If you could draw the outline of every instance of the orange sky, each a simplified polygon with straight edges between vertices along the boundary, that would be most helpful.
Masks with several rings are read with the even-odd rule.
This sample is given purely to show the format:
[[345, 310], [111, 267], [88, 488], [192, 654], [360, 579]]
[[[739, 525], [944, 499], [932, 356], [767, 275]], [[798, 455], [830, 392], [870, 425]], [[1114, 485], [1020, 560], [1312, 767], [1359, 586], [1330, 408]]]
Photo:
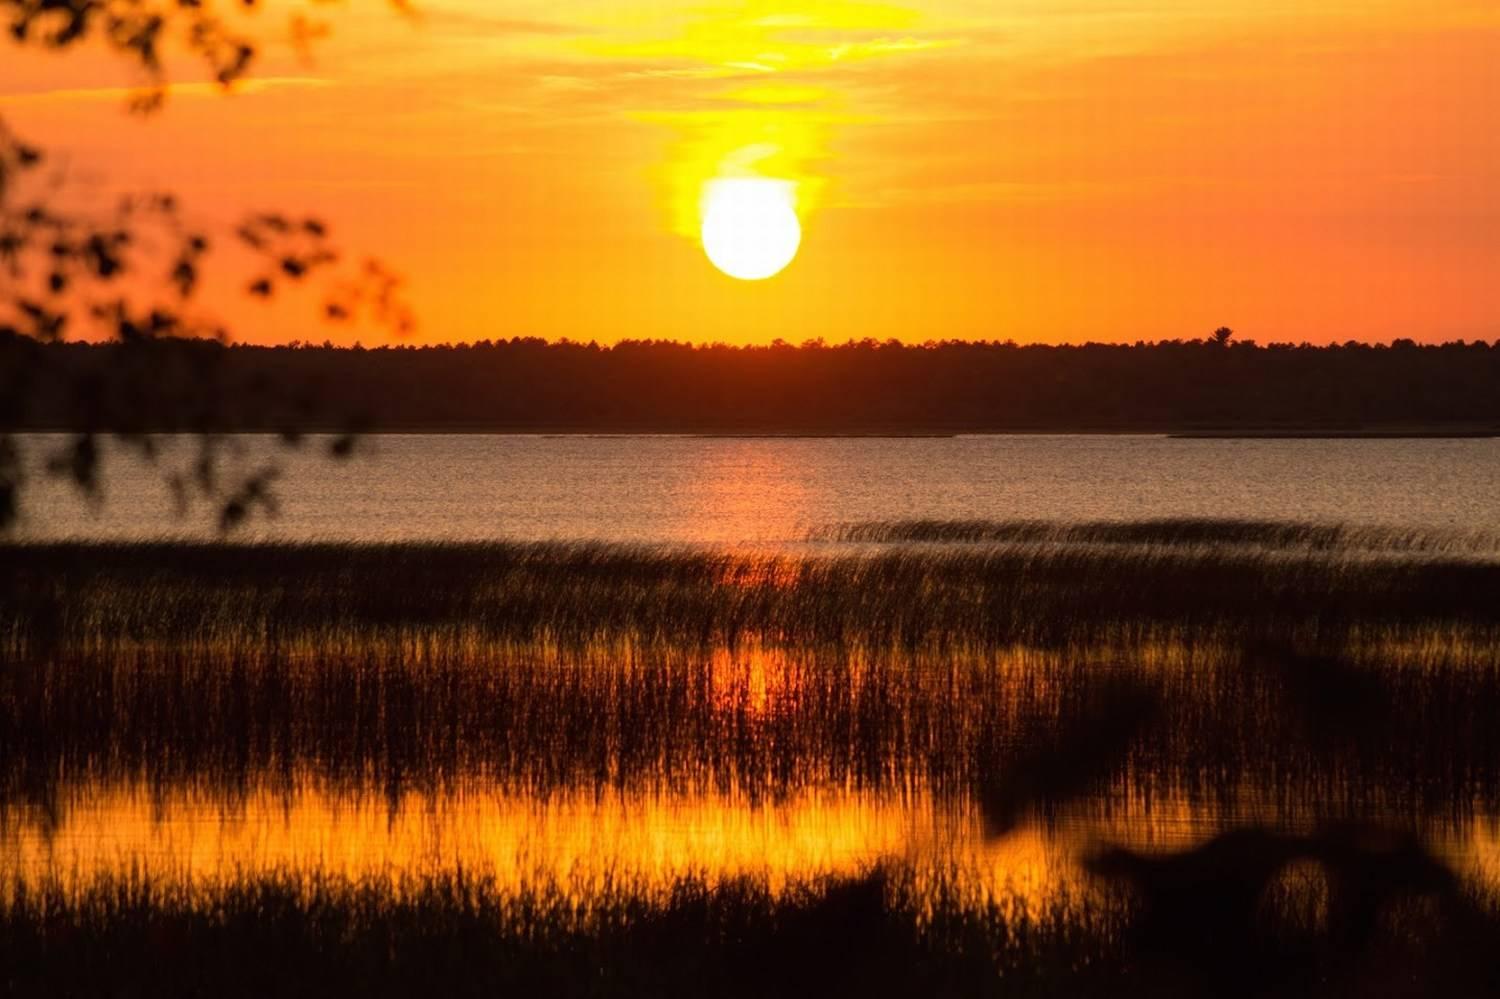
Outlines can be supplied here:
[[[178, 88], [162, 113], [145, 121], [122, 110], [129, 67], [98, 52], [56, 56], [0, 45], [0, 112], [18, 132], [62, 152], [75, 176], [178, 190], [199, 218], [225, 225], [246, 209], [313, 211], [335, 223], [341, 246], [380, 254], [407, 277], [424, 341], [527, 335], [603, 340], [655, 336], [698, 341], [972, 337], [1067, 341], [1199, 336], [1224, 323], [1258, 340], [1500, 338], [1500, 4], [1484, 0], [937, 0], [914, 7], [855, 2], [636, 3], [429, 0], [412, 21], [377, 3], [303, 7], [272, 3], [251, 22], [269, 43], [254, 83], [227, 97], [206, 86]], [[714, 270], [695, 239], [703, 184], [742, 170], [793, 183], [804, 235], [799, 257], [776, 278], [741, 283]], [[214, 299], [243, 339], [317, 339], [336, 333], [295, 311]], [[326, 18], [335, 30], [308, 61], [277, 40], [296, 9]]]

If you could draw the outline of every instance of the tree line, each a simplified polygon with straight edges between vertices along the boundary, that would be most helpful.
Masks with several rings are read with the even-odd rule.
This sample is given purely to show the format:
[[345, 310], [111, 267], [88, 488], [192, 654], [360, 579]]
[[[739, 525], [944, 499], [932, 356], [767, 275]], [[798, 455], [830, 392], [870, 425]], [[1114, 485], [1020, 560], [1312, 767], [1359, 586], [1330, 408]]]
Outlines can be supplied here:
[[211, 341], [158, 339], [151, 344], [149, 406], [114, 398], [124, 371], [137, 388], [143, 374], [133, 346], [119, 343], [45, 343], [12, 334], [0, 344], [0, 365], [49, 380], [32, 386], [25, 409], [0, 407], [3, 430], [135, 431], [194, 430], [305, 432], [311, 430], [766, 433], [939, 433], [987, 431], [1275, 431], [1484, 430], [1500, 427], [1500, 342], [1259, 345], [1220, 330], [1206, 339], [1064, 346], [954, 341], [909, 344], [872, 341], [736, 346], [629, 340], [613, 345], [522, 338], [440, 346], [227, 345]]

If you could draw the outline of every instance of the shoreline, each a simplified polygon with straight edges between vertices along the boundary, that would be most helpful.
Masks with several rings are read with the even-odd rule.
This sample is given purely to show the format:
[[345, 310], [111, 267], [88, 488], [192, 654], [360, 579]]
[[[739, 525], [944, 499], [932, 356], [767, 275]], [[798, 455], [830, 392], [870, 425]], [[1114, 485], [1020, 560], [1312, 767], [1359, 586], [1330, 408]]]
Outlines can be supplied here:
[[[630, 428], [615, 429], [564, 427], [523, 428], [462, 425], [429, 427], [411, 426], [365, 428], [354, 433], [359, 437], [392, 436], [498, 436], [552, 438], [633, 439], [653, 437], [695, 439], [951, 439], [959, 437], [1024, 437], [1047, 436], [1088, 437], [1152, 437], [1181, 440], [1313, 440], [1500, 439], [1500, 428], [1467, 426], [1414, 426], [1337, 428], [1303, 427], [1186, 428], [1169, 426], [1114, 428], [1101, 427], [979, 428], [921, 429], [883, 428], [836, 430], [756, 428], [715, 430]], [[199, 430], [161, 429], [127, 431], [160, 435], [193, 436], [204, 433], [244, 436], [276, 435], [281, 432], [272, 428], [214, 429]], [[0, 435], [69, 435], [84, 432], [75, 428], [42, 427], [0, 429]], [[305, 435], [336, 436], [350, 433], [349, 429], [333, 426], [310, 426], [297, 431]], [[104, 429], [92, 431], [99, 436], [109, 436], [126, 431]]]

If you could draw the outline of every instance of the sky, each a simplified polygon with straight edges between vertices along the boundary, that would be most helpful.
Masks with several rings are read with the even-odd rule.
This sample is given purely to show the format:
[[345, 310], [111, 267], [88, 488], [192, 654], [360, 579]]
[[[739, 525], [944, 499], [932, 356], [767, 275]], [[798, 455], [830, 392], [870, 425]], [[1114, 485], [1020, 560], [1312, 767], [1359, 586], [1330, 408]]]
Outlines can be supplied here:
[[[1199, 337], [1224, 324], [1257, 341], [1500, 339], [1500, 5], [1490, 0], [938, 0], [918, 5], [849, 2], [635, 3], [426, 0], [407, 16], [379, 2], [299, 5], [270, 0], [240, 20], [265, 43], [252, 80], [225, 95], [187, 61], [169, 60], [175, 84], [162, 111], [146, 118], [125, 111], [138, 77], [126, 63], [94, 49], [59, 55], [0, 44], [0, 113], [14, 130], [61, 156], [71, 176], [98, 189], [171, 189], [214, 232], [262, 208], [314, 214], [331, 222], [342, 248], [377, 255], [405, 277], [421, 343], [521, 336], [591, 340], [666, 338], [699, 342], [973, 338], [1068, 342]], [[699, 240], [705, 193], [717, 179], [770, 179], [790, 193], [803, 238], [793, 263], [767, 280], [740, 281], [715, 269]], [[306, 302], [246, 303], [227, 277], [206, 295], [243, 341], [383, 339], [381, 331], [320, 325]], [[305, 51], [287, 41], [296, 15], [326, 21], [330, 33]]]

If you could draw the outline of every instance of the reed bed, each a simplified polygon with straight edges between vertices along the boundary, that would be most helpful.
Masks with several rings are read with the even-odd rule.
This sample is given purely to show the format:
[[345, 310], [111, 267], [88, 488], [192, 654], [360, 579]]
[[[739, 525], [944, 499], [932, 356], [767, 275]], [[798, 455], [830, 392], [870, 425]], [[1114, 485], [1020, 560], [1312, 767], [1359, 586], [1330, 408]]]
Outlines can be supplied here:
[[1030, 541], [942, 547], [893, 546], [842, 555], [783, 555], [596, 544], [358, 545], [34, 544], [0, 548], [0, 642], [12, 655], [61, 646], [115, 649], [132, 642], [259, 650], [276, 643], [308, 642], [324, 649], [416, 635], [450, 643], [456, 640], [584, 645], [606, 639], [730, 646], [752, 639], [798, 646], [861, 646], [869, 649], [1143, 641], [1166, 636], [1261, 638], [1347, 634], [1374, 627], [1393, 635], [1452, 625], [1491, 634], [1500, 622], [1500, 562], [1455, 558], [1377, 558], [1344, 549], [1249, 551], [1063, 545]]
[[1500, 556], [1500, 535], [1484, 532], [1326, 523], [1223, 518], [1160, 518], [1136, 521], [1057, 522], [1034, 520], [916, 520], [853, 522], [816, 530], [810, 534], [810, 540], [876, 543], [1037, 543], [1079, 545], [1146, 545], [1172, 548], [1193, 547], [1244, 547], [1273, 550], [1409, 553], [1423, 555]]
[[[1108, 912], [1088, 928], [1059, 911], [1019, 914], [994, 908], [924, 917], [895, 899], [900, 888], [881, 870], [851, 882], [810, 883], [791, 895], [774, 895], [754, 880], [712, 887], [688, 879], [665, 900], [647, 902], [626, 891], [591, 900], [587, 914], [562, 890], [511, 898], [483, 876], [457, 870], [408, 879], [351, 881], [305, 874], [226, 879], [216, 884], [179, 884], [125, 874], [96, 881], [81, 895], [57, 885], [13, 891], [0, 904], [0, 985], [8, 994], [200, 996], [409, 996], [414, 994], [592, 996], [743, 996], [853, 994], [878, 996], [1055, 994], [1065, 972], [1068, 987], [1103, 986], [1112, 965], [1107, 956]], [[1073, 957], [1084, 938], [1094, 945], [1094, 962], [1081, 966]]]
[[1492, 900], [1478, 899], [1475, 924], [1459, 935], [1386, 926], [1359, 961], [1307, 939], [1285, 940], [1271, 924], [1235, 950], [1242, 962], [1198, 975], [1170, 956], [1128, 950], [1133, 907], [1123, 900], [1097, 902], [1082, 915], [1065, 900], [1043, 911], [910, 906], [903, 896], [901, 874], [877, 868], [859, 878], [808, 884], [790, 895], [774, 895], [753, 879], [716, 887], [683, 880], [665, 900], [645, 901], [628, 891], [593, 899], [586, 913], [562, 890], [515, 897], [497, 891], [484, 875], [451, 870], [397, 881], [381, 878], [351, 881], [308, 873], [236, 877], [209, 884], [154, 880], [127, 872], [95, 880], [82, 894], [59, 885], [14, 887], [0, 897], [0, 986], [13, 995], [291, 996], [528, 995], [569, 996], [1007, 996], [1195, 996], [1268, 994], [1283, 995], [1478, 996], [1490, 994], [1498, 970], [1488, 941], [1497, 928]]
[[15, 545], [0, 550], [0, 796], [57, 809], [61, 787], [76, 777], [237, 784], [279, 775], [388, 792], [485, 782], [542, 793], [585, 786], [774, 796], [821, 785], [971, 796], [985, 782], [1023, 767], [1038, 735], [1079, 714], [1098, 683], [1124, 675], [1154, 688], [1169, 709], [1119, 764], [1125, 795], [1181, 794], [1228, 803], [1249, 788], [1298, 802], [1379, 799], [1464, 817], [1500, 792], [1500, 742], [1489, 731], [1500, 706], [1500, 565], [1445, 556], [1384, 558], [1338, 548], [1251, 552], [1021, 541], [801, 555], [590, 545]]
[[[847, 526], [799, 549], [771, 552], [584, 544], [16, 544], [0, 547], [0, 993], [211, 995], [521, 992], [560, 995], [1183, 995], [1249, 993], [1230, 977], [1218, 987], [1129, 948], [1139, 898], [1096, 894], [1033, 911], [929, 877], [918, 892], [911, 868], [879, 862], [859, 877], [784, 887], [690, 875], [653, 897], [622, 881], [583, 897], [560, 886], [505, 892], [487, 875], [441, 864], [352, 881], [309, 868], [174, 880], [129, 864], [80, 884], [6, 861], [8, 829], [61, 827], [75, 790], [119, 786], [192, 791], [231, 804], [250, 788], [326, 788], [358, 798], [387, 797], [393, 816], [406, 795], [501, 791], [538, 800], [575, 791], [722, 795], [737, 806], [829, 787], [959, 802], [996, 838], [1023, 822], [1062, 824], [1075, 809], [1166, 822], [1205, 810], [1233, 824], [1363, 822], [1466, 842], [1488, 801], [1500, 800], [1500, 565], [1481, 538], [1253, 522], [1163, 521], [1138, 524], [917, 523]], [[1443, 995], [1488, 994], [1494, 972], [1472, 961], [1500, 906], [1475, 898], [1485, 917], [1430, 935], [1421, 908], [1381, 926], [1381, 943], [1358, 968], [1293, 939], [1264, 951], [1289, 963], [1276, 995], [1314, 994], [1332, 980], [1358, 995], [1393, 982], [1443, 983]], [[1139, 727], [1114, 727], [1100, 708], [1150, 701]]]
[[448, 654], [286, 656], [216, 655], [157, 649], [51, 656], [13, 662], [0, 675], [0, 804], [30, 802], [54, 814], [65, 808], [68, 783], [86, 779], [143, 779], [156, 785], [203, 782], [230, 789], [265, 780], [291, 787], [305, 781], [387, 796], [486, 785], [543, 796], [584, 787], [625, 792], [728, 793], [769, 800], [824, 786], [897, 793], [910, 788], [962, 801], [1025, 767], [1038, 738], [1087, 714], [1094, 689], [1111, 678], [1131, 678], [1159, 692], [1165, 710], [1110, 773], [1100, 774], [1094, 788], [1128, 799], [1183, 795], [1207, 808], [1229, 808], [1247, 794], [1285, 814], [1340, 801], [1436, 810], [1458, 824], [1500, 793], [1500, 745], [1490, 727], [1500, 708], [1500, 666], [1493, 655], [1358, 672], [1360, 717], [1324, 717], [1286, 686], [1281, 671], [1234, 647], [864, 655], [837, 650], [800, 654], [753, 648], [732, 652], [659, 649]]

